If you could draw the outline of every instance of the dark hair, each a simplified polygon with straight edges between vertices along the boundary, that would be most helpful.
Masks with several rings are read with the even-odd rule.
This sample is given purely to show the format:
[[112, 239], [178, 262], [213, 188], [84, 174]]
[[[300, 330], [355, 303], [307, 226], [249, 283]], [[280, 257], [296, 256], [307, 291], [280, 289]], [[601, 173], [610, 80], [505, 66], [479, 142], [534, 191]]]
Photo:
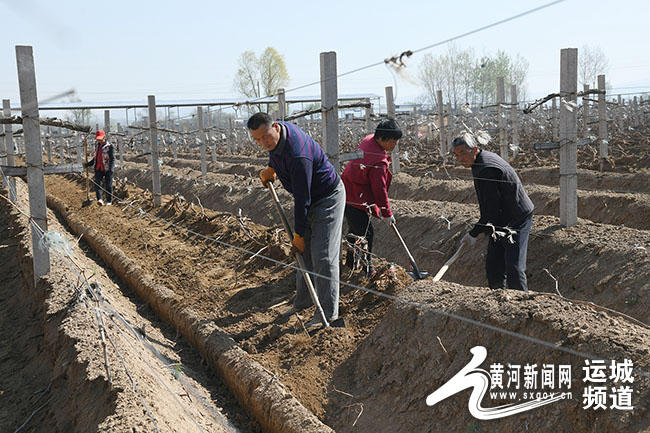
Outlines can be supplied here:
[[478, 147], [474, 138], [471, 134], [466, 133], [462, 133], [462, 134], [455, 138], [452, 143], [452, 147], [454, 148], [460, 146], [466, 146], [471, 149]]
[[381, 121], [377, 126], [374, 135], [375, 139], [383, 139], [381, 140], [395, 139], [399, 140], [402, 136], [402, 132], [398, 124], [394, 118], [388, 118]]
[[261, 125], [265, 125], [270, 126], [273, 124], [273, 119], [266, 113], [262, 112], [258, 112], [251, 116], [247, 122], [247, 126], [249, 130], [253, 131], [258, 129]]

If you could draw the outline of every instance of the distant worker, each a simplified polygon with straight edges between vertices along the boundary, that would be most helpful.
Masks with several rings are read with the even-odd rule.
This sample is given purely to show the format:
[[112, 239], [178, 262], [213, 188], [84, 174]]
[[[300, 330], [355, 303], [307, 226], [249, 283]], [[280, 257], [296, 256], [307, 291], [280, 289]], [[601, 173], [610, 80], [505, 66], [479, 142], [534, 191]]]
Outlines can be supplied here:
[[[306, 269], [323, 276], [314, 278], [314, 285], [327, 321], [332, 322], [338, 318], [339, 310], [339, 263], [342, 228], [345, 204], [345, 188], [334, 168], [321, 148], [310, 136], [297, 126], [289, 122], [275, 121], [266, 113], [261, 112], [253, 115], [247, 122], [247, 126], [256, 142], [269, 152], [269, 166], [260, 172], [260, 177], [264, 185], [278, 178], [284, 187], [294, 198], [294, 218], [295, 232], [292, 246], [303, 255]], [[298, 272], [296, 282], [296, 295], [291, 309], [285, 315], [305, 309], [313, 304], [302, 275]], [[321, 323], [319, 314], [316, 310], [313, 321], [307, 322], [307, 326], [314, 326]]]
[[480, 233], [488, 234], [488, 243], [486, 259], [486, 272], [489, 287], [493, 289], [506, 288], [527, 291], [526, 265], [528, 241], [532, 223], [534, 205], [526, 193], [518, 176], [512, 167], [496, 153], [478, 149], [475, 139], [466, 133], [453, 140], [453, 151], [460, 163], [466, 168], [471, 168], [480, 209], [480, 219], [462, 239], [469, 246], [474, 246]]
[[87, 167], [94, 166], [94, 179], [96, 196], [99, 204], [103, 206], [102, 193], [102, 179], [104, 180], [104, 184], [103, 188], [106, 193], [106, 205], [111, 205], [113, 197], [112, 192], [113, 173], [115, 164], [114, 146], [106, 140], [106, 136], [103, 130], [96, 131], [96, 140], [94, 158], [86, 164]]
[[[371, 277], [375, 274], [371, 253], [373, 248], [374, 238], [374, 231], [370, 216], [381, 218], [386, 225], [390, 227], [395, 220], [391, 210], [388, 198], [388, 190], [393, 176], [389, 169], [391, 158], [388, 153], [394, 150], [402, 136], [402, 132], [397, 122], [391, 117], [380, 122], [376, 128], [375, 133], [367, 136], [363, 139], [357, 149], [364, 152], [363, 158], [351, 161], [343, 171], [342, 178], [345, 185], [347, 201], [345, 209], [345, 216], [349, 228], [348, 233], [364, 238], [367, 243], [367, 253], [363, 253], [363, 260], [366, 274]], [[346, 258], [346, 263], [350, 268], [354, 268], [354, 251], [348, 250]]]

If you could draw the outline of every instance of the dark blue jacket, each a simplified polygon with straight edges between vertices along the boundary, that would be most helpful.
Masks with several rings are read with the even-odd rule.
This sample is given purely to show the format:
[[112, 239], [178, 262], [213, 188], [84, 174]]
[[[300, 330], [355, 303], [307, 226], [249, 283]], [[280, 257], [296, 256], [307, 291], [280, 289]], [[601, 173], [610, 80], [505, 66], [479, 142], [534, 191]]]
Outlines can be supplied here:
[[301, 236], [304, 236], [307, 221], [307, 215], [311, 204], [331, 194], [339, 182], [339, 177], [334, 168], [320, 146], [307, 134], [297, 126], [288, 122], [279, 122], [281, 129], [281, 137], [275, 149], [269, 152], [269, 166], [273, 167], [278, 178], [286, 190], [294, 196], [294, 210], [295, 232]]

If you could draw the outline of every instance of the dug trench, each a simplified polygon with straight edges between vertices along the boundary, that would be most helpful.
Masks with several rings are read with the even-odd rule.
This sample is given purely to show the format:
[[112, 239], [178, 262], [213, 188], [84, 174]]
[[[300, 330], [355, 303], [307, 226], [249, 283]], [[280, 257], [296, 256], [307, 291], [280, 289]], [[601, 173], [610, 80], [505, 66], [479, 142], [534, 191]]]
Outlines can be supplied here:
[[[631, 172], [601, 172], [578, 167], [577, 174], [579, 179], [578, 183], [579, 189], [627, 193], [641, 193], [650, 194], [650, 174], [647, 169]], [[413, 163], [403, 162], [403, 172], [417, 178], [428, 178], [444, 180], [455, 179], [453, 180], [472, 179], [469, 170], [459, 167], [448, 161], [446, 165], [440, 162], [425, 163], [421, 162]], [[209, 172], [230, 174], [251, 175], [267, 164], [269, 158], [251, 157], [219, 156], [218, 160], [206, 162], [206, 167]], [[514, 161], [514, 166], [523, 183], [557, 187], [559, 183], [559, 164], [542, 166], [518, 163]], [[165, 166], [176, 168], [190, 168], [194, 170], [201, 170], [200, 157], [192, 153], [178, 154], [175, 159], [169, 151], [160, 155]], [[145, 157], [127, 153], [124, 157], [125, 162], [143, 163], [147, 162]]]
[[[529, 245], [527, 277], [532, 290], [543, 292], [560, 293], [564, 296], [591, 302], [614, 309], [647, 323], [650, 304], [650, 231], [580, 219], [579, 224], [570, 228], [562, 228], [557, 217], [538, 213], [534, 218], [534, 224]], [[438, 270], [457, 249], [461, 238], [478, 218], [478, 205], [471, 203], [474, 192], [469, 181], [430, 181], [441, 185], [438, 189], [431, 188], [426, 194], [443, 197], [439, 200], [390, 200], [400, 231], [420, 267], [430, 272]], [[255, 166], [247, 167], [247, 175], [212, 173], [199, 177], [194, 170], [163, 167], [161, 179], [162, 193], [177, 194], [208, 209], [236, 213], [238, 209], [257, 223], [269, 226], [280, 223], [268, 194], [257, 179]], [[446, 280], [466, 285], [487, 286], [483, 268], [485, 239], [481, 238], [479, 246], [471, 251], [464, 251], [445, 276]], [[396, 237], [381, 224], [375, 224], [376, 235], [375, 254], [406, 267], [408, 260]], [[594, 202], [594, 209], [610, 209], [611, 219], [618, 220], [625, 219], [647, 225], [650, 212], [630, 213], [629, 207], [607, 206], [606, 202]], [[119, 175], [143, 188], [151, 186], [151, 173], [140, 164], [135, 168], [128, 162], [128, 166], [119, 170]], [[395, 177], [393, 194], [398, 196], [422, 194], [417, 192], [420, 181], [406, 174], [400, 174]], [[280, 188], [279, 192], [288, 214], [292, 216], [290, 196]], [[650, 201], [650, 195], [635, 194], [636, 200], [644, 206]], [[535, 206], [548, 209], [547, 202], [538, 202]], [[549, 194], [548, 201], [557, 202], [557, 198]]]
[[[650, 178], [647, 174], [599, 173], [587, 170], [580, 170], [578, 176], [580, 188], [578, 192], [578, 213], [582, 218], [595, 222], [618, 225], [646, 230], [650, 230], [650, 220], [646, 217], [650, 212]], [[389, 193], [391, 199], [411, 200], [415, 201], [426, 200], [451, 201], [461, 203], [475, 203], [475, 193], [470, 171], [451, 167], [445, 171], [437, 167], [429, 170], [420, 175], [411, 175], [408, 171], [394, 176]], [[543, 168], [529, 168], [518, 172], [535, 207], [537, 215], [559, 215], [559, 187], [553, 185], [559, 185], [559, 169]], [[258, 159], [252, 159], [250, 163], [231, 163], [220, 161], [207, 164], [208, 172], [249, 178], [255, 177], [264, 163]], [[162, 170], [181, 177], [188, 174], [193, 178], [200, 178], [200, 161], [172, 159], [164, 159], [166, 167]], [[126, 163], [125, 168], [125, 175], [131, 167], [143, 169], [145, 165]], [[211, 181], [211, 176], [200, 180]], [[145, 158], [127, 158], [141, 161]], [[192, 170], [172, 170], [187, 168]]]
[[[310, 337], [302, 325], [310, 316], [282, 318], [279, 313], [288, 309], [296, 278], [283, 263], [290, 261], [281, 239], [284, 234], [277, 229], [261, 227], [238, 215], [207, 211], [205, 215], [195, 206], [167, 197], [165, 205], [157, 211], [156, 217], [168, 221], [151, 220], [132, 208], [124, 212], [117, 206], [81, 206], [86, 194], [74, 182], [52, 178], [47, 181], [48, 202], [59, 210], [75, 232], [85, 232], [85, 236], [107, 261], [132, 285], [142, 286], [138, 281], [150, 281], [143, 296], [161, 316], [178, 327], [206, 358], [214, 357], [217, 368], [238, 398], [259, 417], [263, 427], [272, 432], [329, 432], [311, 420], [309, 412], [287, 408], [293, 399], [287, 392], [274, 399], [268, 396], [268, 389], [281, 392], [285, 385], [313, 412], [322, 416], [323, 394], [332, 371], [372, 328], [383, 314], [388, 304], [364, 292], [350, 290], [341, 302], [341, 310], [349, 317], [348, 330], [331, 328]], [[379, 291], [393, 293], [411, 279], [402, 271], [381, 264], [371, 286]], [[224, 337], [227, 333], [256, 360], [271, 372], [253, 385], [248, 377], [255, 373], [255, 366], [246, 366], [247, 355], [241, 354]], [[122, 197], [144, 197], [141, 190], [132, 189]], [[217, 241], [235, 244], [248, 251], [226, 248]], [[220, 342], [215, 349], [208, 346], [204, 340], [217, 338]], [[363, 284], [365, 279], [357, 273], [350, 281]], [[119, 247], [130, 257], [129, 263], [116, 252]], [[192, 232], [178, 230], [173, 224], [189, 228]], [[202, 239], [198, 234], [210, 235], [210, 239]], [[107, 223], [97, 224], [96, 217]]]
[[[259, 431], [259, 427], [240, 407], [224, 385], [203, 367], [201, 358], [176, 332], [158, 319], [150, 308], [135, 297], [93, 253], [83, 251], [67, 233], [52, 211], [48, 209], [48, 229], [62, 236], [51, 251], [51, 271], [34, 286], [31, 229], [27, 217], [18, 209], [28, 209], [27, 188], [22, 179], [16, 179], [17, 193], [16, 208], [4, 199], [0, 199], [0, 261], [2, 269], [0, 280], [0, 431], [53, 432], [189, 432], [193, 431], [238, 432]], [[84, 274], [95, 284], [92, 292], [83, 282]], [[104, 332], [100, 333], [100, 317]]]
[[[608, 359], [632, 359], [637, 369], [648, 371], [648, 329], [620, 316], [548, 295], [491, 291], [473, 286], [425, 280], [406, 288], [409, 277], [383, 261], [378, 276], [369, 281], [357, 274], [343, 275], [341, 279], [409, 300], [411, 304], [396, 303], [345, 285], [342, 290], [341, 312], [348, 322], [348, 329], [328, 329], [308, 338], [300, 324], [311, 315], [286, 319], [280, 316], [293, 292], [295, 274], [279, 262], [290, 262], [278, 228], [255, 225], [246, 218], [271, 218], [271, 201], [264, 198], [262, 189], [247, 185], [249, 179], [240, 178], [220, 186], [163, 175], [163, 189], [170, 188], [180, 195], [163, 197], [163, 208], [150, 208], [151, 195], [129, 185], [118, 188], [119, 206], [81, 208], [85, 195], [78, 179], [47, 178], [47, 190], [66, 204], [68, 213], [85, 222], [134, 259], [158, 283], [173, 291], [173, 303], [193, 308], [204, 322], [215, 323], [284, 384], [301, 403], [337, 431], [504, 431], [510, 426], [542, 426], [541, 431], [592, 431], [598, 423], [606, 431], [644, 431], [648, 429], [648, 376], [636, 376], [633, 412], [590, 412], [582, 409], [579, 397], [507, 420], [479, 423], [462, 410], [465, 392], [432, 409], [424, 405], [424, 398], [469, 362], [469, 348], [480, 343], [492, 351], [488, 361], [499, 360], [513, 363], [527, 356], [527, 362], [568, 363], [578, 372], [585, 360], [508, 336], [441, 316], [440, 312], [451, 313]], [[592, 277], [619, 255], [646, 274], [614, 278], [627, 290], [640, 290], [635, 302], [628, 301], [626, 313], [643, 320], [647, 304], [647, 254], [630, 255], [632, 249], [619, 246], [643, 230], [615, 229], [618, 237], [611, 244], [587, 243], [584, 249], [573, 250], [580, 239], [607, 235], [611, 227], [583, 223], [570, 232], [557, 227], [557, 221], [549, 217], [533, 240], [551, 265], [558, 261], [560, 251], [566, 259], [550, 271], [564, 278], [571, 272], [561, 271], [572, 259], [584, 257], [580, 269], [593, 262], [589, 256], [597, 246], [607, 258], [593, 266]], [[445, 241], [460, 237], [460, 229], [477, 214], [471, 206], [455, 203], [432, 203], [433, 209], [395, 202], [412, 249], [431, 248], [439, 233], [445, 233]], [[480, 255], [478, 249], [464, 256], [464, 261], [453, 267], [459, 279], [480, 279], [476, 270]], [[619, 304], [620, 296], [610, 278], [601, 283], [600, 293], [586, 283], [582, 291], [602, 294], [599, 300]], [[215, 239], [247, 249], [242, 251], [215, 244]], [[456, 216], [447, 223], [436, 214], [441, 210]], [[181, 194], [190, 199], [196, 194], [202, 204], [182, 200]], [[583, 390], [580, 381], [574, 381], [576, 394]], [[647, 248], [650, 244], [647, 234], [640, 242]], [[171, 223], [191, 229], [195, 234], [184, 231]], [[390, 249], [386, 234], [379, 239]], [[201, 238], [197, 233], [208, 234], [212, 239]]]

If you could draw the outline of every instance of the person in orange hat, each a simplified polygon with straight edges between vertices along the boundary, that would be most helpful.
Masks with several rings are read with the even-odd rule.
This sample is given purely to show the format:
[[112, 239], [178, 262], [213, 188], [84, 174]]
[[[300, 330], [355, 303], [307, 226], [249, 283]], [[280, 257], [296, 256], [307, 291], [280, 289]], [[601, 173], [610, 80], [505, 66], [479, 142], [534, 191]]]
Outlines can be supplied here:
[[99, 204], [103, 206], [102, 193], [102, 179], [104, 182], [103, 190], [106, 192], [106, 205], [112, 205], [112, 189], [113, 173], [115, 162], [115, 154], [113, 145], [107, 141], [105, 132], [99, 129], [96, 133], [96, 140], [94, 158], [85, 165], [88, 167], [93, 166], [95, 171], [94, 180], [96, 196]]

